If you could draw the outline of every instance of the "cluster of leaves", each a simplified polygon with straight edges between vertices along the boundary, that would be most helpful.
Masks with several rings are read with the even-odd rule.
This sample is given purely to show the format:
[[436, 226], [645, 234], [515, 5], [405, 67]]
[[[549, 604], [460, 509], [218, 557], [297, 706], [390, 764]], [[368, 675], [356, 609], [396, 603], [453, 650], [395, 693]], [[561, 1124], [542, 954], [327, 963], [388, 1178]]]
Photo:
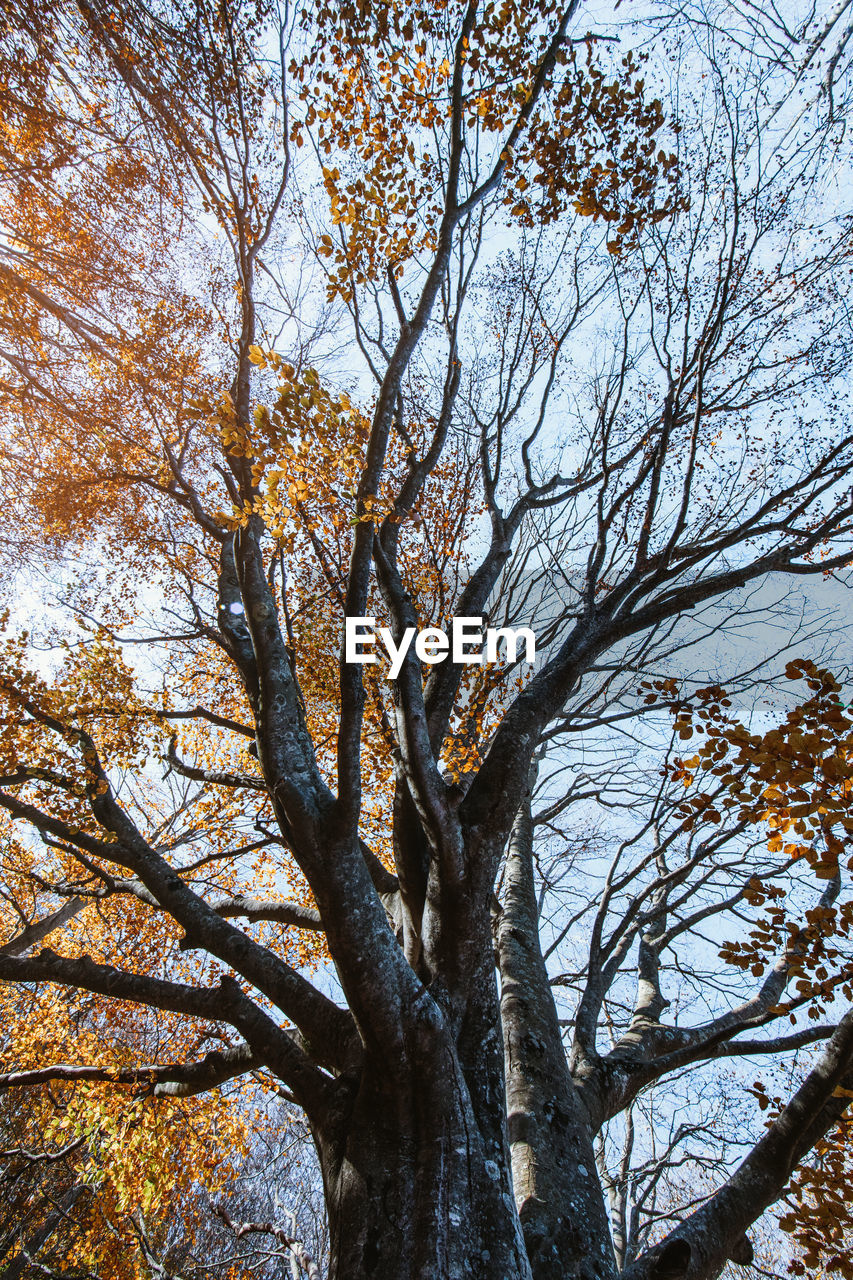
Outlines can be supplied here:
[[[853, 834], [853, 721], [847, 713], [842, 687], [832, 673], [804, 659], [789, 663], [784, 674], [790, 681], [804, 681], [811, 695], [789, 711], [782, 723], [762, 732], [752, 732], [730, 714], [731, 701], [717, 685], [697, 692], [699, 706], [678, 702], [674, 686], [667, 691], [678, 737], [686, 741], [699, 731], [703, 740], [693, 756], [674, 760], [670, 774], [693, 792], [680, 807], [681, 820], [688, 828], [698, 821], [720, 823], [725, 820], [765, 832], [767, 852], [780, 858], [782, 870], [802, 862], [825, 887], [820, 902], [793, 919], [786, 891], [769, 880], [753, 875], [744, 888], [744, 898], [752, 907], [768, 906], [766, 913], [744, 939], [724, 943], [720, 953], [727, 962], [759, 978], [778, 954], [784, 953], [797, 990], [789, 1009], [809, 1003], [808, 1016], [816, 1020], [839, 988], [846, 997], [853, 997], [852, 972], [844, 948], [853, 926], [853, 901], [838, 901], [843, 871], [853, 871], [853, 854], [844, 859]], [[713, 793], [696, 785], [701, 778], [720, 780]], [[659, 697], [661, 689], [646, 696]]]
[[[15, 1095], [0, 1095], [4, 1178], [21, 1198], [15, 1254], [38, 1228], [40, 1184], [35, 1174], [56, 1156], [59, 1187], [48, 1188], [48, 1205], [59, 1198], [59, 1190], [75, 1192], [66, 1217], [51, 1242], [52, 1261], [57, 1268], [72, 1274], [87, 1270], [125, 1280], [139, 1280], [148, 1273], [138, 1246], [140, 1229], [164, 1247], [170, 1234], [191, 1241], [204, 1224], [200, 1195], [224, 1195], [248, 1147], [251, 1117], [243, 1107], [224, 1104], [218, 1091], [191, 1098], [152, 1098], [144, 1080], [132, 1088], [107, 1081], [57, 1083], [27, 1090], [25, 1106], [10, 1110], [7, 1102]], [[53, 987], [19, 988], [5, 984], [0, 991], [3, 1032], [0, 1042], [0, 1073], [36, 1070], [47, 1060], [59, 1059], [119, 1076], [123, 1071], [211, 1047], [203, 1035], [178, 1018], [152, 1018], [133, 1004], [70, 995]], [[87, 951], [98, 960], [114, 956], [117, 946], [129, 966], [141, 972], [159, 972], [176, 945], [175, 931], [162, 922], [151, 922], [131, 903], [110, 901], [85, 910], [65, 928], [55, 946], [72, 955]], [[18, 844], [4, 824], [2, 847], [7, 900], [0, 908], [2, 933], [16, 932], [9, 896], [19, 884], [19, 905], [25, 905], [25, 859], [34, 855]]]
[[[408, 261], [437, 247], [450, 172], [443, 161], [452, 132], [465, 124], [472, 159], [463, 163], [464, 201], [484, 182], [505, 179], [503, 201], [512, 216], [526, 226], [551, 223], [567, 210], [613, 225], [609, 246], [615, 254], [641, 224], [666, 218], [679, 204], [676, 154], [656, 141], [665, 121], [660, 100], [647, 101], [639, 62], [629, 53], [611, 71], [593, 39], [563, 43], [552, 60], [545, 56], [563, 7], [551, 0], [520, 6], [501, 4], [475, 6], [456, 0], [426, 5], [401, 0], [389, 5], [324, 4], [302, 13], [303, 24], [320, 46], [318, 70], [313, 53], [290, 66], [306, 108], [304, 117], [292, 123], [292, 139], [300, 146], [314, 136], [337, 237], [322, 233], [318, 252], [329, 259], [329, 295], [351, 299], [357, 286], [382, 279], [388, 271], [400, 278]], [[537, 76], [544, 76], [545, 95], [530, 109]]]
[[[275, 352], [252, 346], [250, 360], [276, 379], [273, 406], [257, 405], [251, 424], [238, 421], [231, 396], [195, 399], [191, 411], [217, 432], [228, 455], [249, 461], [257, 499], [216, 513], [223, 526], [236, 528], [259, 514], [273, 540], [281, 574], [291, 653], [300, 677], [309, 724], [331, 781], [334, 775], [334, 752], [322, 749], [333, 741], [337, 715], [338, 668], [344, 589], [355, 525], [361, 522], [398, 525], [398, 561], [421, 626], [447, 626], [453, 613], [453, 581], [465, 565], [465, 522], [483, 510], [474, 463], [461, 440], [447, 447], [411, 510], [401, 517], [396, 502], [408, 468], [422, 455], [437, 425], [433, 420], [398, 422], [380, 492], [361, 501], [362, 512], [356, 515], [358, 482], [364, 464], [370, 421], [368, 410], [353, 403], [346, 392], [331, 393], [315, 368], [298, 369]], [[471, 668], [465, 677], [465, 698], [444, 747], [443, 762], [456, 780], [479, 762], [481, 750], [496, 725], [509, 688], [504, 669]], [[391, 747], [389, 691], [377, 667], [364, 670], [374, 751], [367, 752], [368, 768], [364, 778], [365, 820], [379, 850], [384, 851], [394, 781], [388, 753]], [[369, 610], [380, 619], [386, 607], [374, 586]]]
[[853, 1232], [853, 1166], [850, 1159], [853, 1146], [853, 1117], [848, 1113], [833, 1130], [817, 1144], [813, 1158], [798, 1171], [786, 1196], [788, 1210], [779, 1217], [779, 1227], [790, 1235], [801, 1251], [801, 1255], [789, 1264], [791, 1274], [799, 1276], [815, 1275], [819, 1269], [847, 1280], [853, 1278], [853, 1260], [849, 1248], [849, 1241]]
[[[674, 758], [668, 773], [690, 792], [677, 811], [686, 830], [705, 823], [763, 833], [767, 852], [774, 856], [765, 874], [753, 875], [742, 889], [743, 901], [765, 912], [744, 937], [723, 943], [719, 953], [728, 964], [761, 978], [781, 956], [793, 988], [790, 997], [771, 1008], [771, 1015], [787, 1014], [796, 1026], [803, 1011], [812, 1022], [818, 1020], [839, 994], [853, 999], [853, 976], [849, 948], [853, 917], [853, 902], [842, 894], [853, 864], [850, 853], [853, 824], [853, 723], [843, 685], [831, 672], [804, 658], [787, 664], [786, 679], [805, 684], [809, 695], [790, 709], [782, 722], [762, 731], [751, 731], [732, 715], [732, 700], [720, 686], [708, 686], [687, 700], [675, 679], [647, 681], [642, 686], [646, 704], [668, 709], [678, 741], [701, 740], [692, 756]], [[791, 1182], [778, 1223], [800, 1251], [789, 1264], [791, 1274], [801, 1276], [825, 1273], [851, 1277], [853, 1268], [847, 1243], [853, 1223], [850, 1212], [851, 1164], [851, 1118], [848, 1113], [816, 1147], [813, 1159], [802, 1166]], [[776, 877], [799, 866], [807, 867], [822, 890], [819, 902], [799, 910], [790, 886]], [[784, 1100], [759, 1079], [748, 1090], [771, 1121], [782, 1111]]]
[[[704, 728], [705, 740], [694, 757], [676, 763], [677, 774], [689, 786], [697, 770], [725, 780], [730, 793], [726, 806], [739, 805], [739, 818], [768, 825], [768, 851], [808, 859], [819, 879], [831, 879], [837, 876], [846, 838], [853, 833], [851, 806], [853, 759], [853, 721], [848, 717], [840, 683], [832, 674], [806, 658], [787, 664], [785, 678], [804, 681], [813, 696], [790, 710], [783, 724], [762, 734], [751, 732], [727, 715], [728, 698], [717, 688], [699, 691], [703, 705], [697, 716]], [[688, 739], [693, 731], [693, 711], [686, 707], [675, 722], [679, 737]]]
[[230, 392], [225, 392], [217, 405], [204, 396], [193, 400], [192, 414], [212, 424], [227, 455], [250, 461], [252, 484], [259, 496], [253, 505], [240, 502], [232, 513], [216, 512], [222, 525], [233, 528], [246, 523], [254, 512], [261, 515], [268, 530], [283, 549], [291, 550], [293, 530], [306, 523], [305, 510], [309, 504], [320, 510], [338, 533], [355, 520], [355, 489], [363, 464], [370, 419], [351, 403], [347, 393], [333, 394], [322, 382], [316, 368], [297, 369], [273, 351], [265, 353], [259, 346], [252, 346], [249, 357], [258, 368], [272, 370], [276, 378], [276, 396], [272, 409], [261, 403], [255, 408], [251, 424], [239, 421]]
[[[129, 1086], [118, 1078], [139, 1068], [202, 1058], [219, 1043], [218, 1033], [175, 1015], [146, 1013], [126, 1002], [68, 993], [55, 987], [26, 988], [3, 984], [0, 1074], [26, 1072], [55, 1059], [98, 1070], [98, 1081], [35, 1089], [8, 1137], [9, 1177], [22, 1182], [22, 1213], [33, 1221], [18, 1232], [21, 1249], [38, 1223], [38, 1186], [30, 1186], [31, 1153], [48, 1157], [69, 1149], [62, 1162], [64, 1188], [76, 1193], [67, 1223], [51, 1245], [54, 1264], [135, 1280], [147, 1274], [142, 1246], [165, 1251], [174, 1236], [190, 1251], [198, 1234], [208, 1230], [206, 1203], [223, 1197], [246, 1153], [254, 1125], [243, 1089], [215, 1090], [198, 1097], [152, 1098], [144, 1078]], [[64, 644], [64, 658], [49, 681], [29, 666], [27, 634], [3, 640], [0, 770], [24, 799], [41, 806], [74, 829], [110, 841], [93, 817], [88, 798], [106, 788], [105, 776], [125, 794], [125, 803], [143, 803], [149, 838], [174, 847], [204, 845], [201, 874], [211, 889], [235, 891], [248, 882], [256, 894], [280, 889], [286, 857], [224, 858], [245, 818], [245, 799], [225, 786], [192, 789], [182, 807], [183, 828], [158, 825], [156, 771], [168, 759], [171, 730], [163, 718], [176, 695], [206, 699], [223, 673], [222, 661], [205, 669], [196, 656], [166, 697], [144, 697], [118, 646], [103, 634]], [[17, 836], [12, 823], [4, 819], [0, 836], [4, 898], [0, 906], [0, 936], [11, 937], [28, 921], [44, 914], [46, 894], [76, 895], [84, 906], [50, 941], [57, 954], [123, 965], [128, 972], [198, 983], [209, 967], [181, 951], [182, 932], [167, 914], [153, 912], [131, 894], [116, 893], [116, 869], [93, 857], [87, 866], [46, 831], [42, 850]], [[215, 763], [221, 771], [228, 756], [248, 770], [252, 762], [245, 750], [187, 725], [171, 741], [199, 767]], [[308, 968], [317, 961], [317, 936], [269, 926], [270, 941], [293, 962]], [[222, 1273], [235, 1279], [249, 1273], [237, 1264]], [[93, 752], [79, 751], [82, 738], [93, 743]], [[135, 797], [127, 789], [130, 776], [137, 778]]]
[[[848, 1246], [853, 1224], [853, 1166], [850, 1161], [853, 1150], [853, 1116], [848, 1111], [834, 1128], [817, 1143], [810, 1159], [801, 1166], [791, 1181], [783, 1200], [783, 1210], [777, 1217], [778, 1226], [797, 1246], [798, 1254], [789, 1261], [788, 1272], [795, 1276], [825, 1274], [841, 1276], [845, 1280], [853, 1278], [853, 1263]], [[761, 1111], [767, 1113], [768, 1122], [778, 1116], [784, 1105], [781, 1095], [770, 1093], [765, 1081], [757, 1080], [748, 1090], [755, 1098]], [[839, 1086], [837, 1093], [844, 1097], [853, 1097], [849, 1090]]]
[[33, 788], [37, 796], [61, 794], [61, 817], [79, 827], [92, 822], [87, 796], [104, 792], [103, 776], [93, 752], [79, 745], [94, 733], [116, 769], [141, 770], [155, 748], [151, 735], [157, 733], [151, 709], [136, 695], [133, 674], [116, 644], [103, 635], [82, 646], [63, 642], [64, 659], [53, 682], [40, 677], [27, 663], [30, 640], [27, 631], [16, 635], [4, 634], [0, 654], [0, 700], [5, 712], [0, 723], [0, 772]]
[[[210, 333], [209, 316], [178, 282], [173, 253], [174, 220], [186, 193], [163, 152], [149, 146], [143, 132], [132, 127], [127, 95], [116, 93], [114, 80], [76, 5], [14, 0], [0, 14], [0, 85], [4, 106], [0, 129], [0, 220], [4, 228], [0, 328], [6, 359], [0, 382], [0, 411], [11, 420], [21, 415], [26, 427], [0, 449], [0, 468], [6, 500], [14, 514], [3, 550], [20, 551], [35, 543], [60, 548], [70, 536], [98, 525], [100, 533], [129, 552], [152, 531], [147, 494], [125, 483], [128, 473], [150, 477], [151, 493], [173, 481], [159, 441], [185, 450], [183, 404], [199, 382], [201, 335]], [[115, 20], [112, 38], [125, 40], [125, 25]]]

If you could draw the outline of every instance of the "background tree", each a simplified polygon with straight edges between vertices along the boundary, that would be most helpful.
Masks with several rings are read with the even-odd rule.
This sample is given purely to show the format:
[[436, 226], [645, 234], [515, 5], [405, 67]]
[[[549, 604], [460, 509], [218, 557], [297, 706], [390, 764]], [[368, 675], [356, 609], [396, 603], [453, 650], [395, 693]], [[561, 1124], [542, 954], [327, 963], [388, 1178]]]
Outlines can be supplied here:
[[[0, 960], [14, 1015], [4, 1084], [24, 1088], [70, 1077], [27, 1022], [27, 1002], [41, 1000], [81, 1067], [106, 1073], [98, 1124], [142, 1078], [162, 1093], [192, 1096], [256, 1074], [305, 1112], [323, 1171], [332, 1277], [712, 1277], [752, 1253], [746, 1235], [808, 1153], [842, 1122], [853, 1080], [853, 1013], [822, 1022], [833, 996], [849, 996], [847, 858], [850, 739], [838, 681], [811, 657], [788, 670], [808, 691], [781, 721], [744, 725], [724, 692], [747, 673], [677, 680], [672, 656], [720, 623], [733, 593], [777, 575], [829, 575], [849, 563], [852, 504], [846, 386], [851, 223], [835, 179], [846, 163], [840, 17], [819, 13], [790, 30], [768, 11], [662, 12], [631, 54], [611, 29], [589, 32], [578, 3], [329, 5], [112, 6], [92, 0], [47, 7], [7, 5], [3, 67], [8, 99], [3, 187], [9, 548], [29, 565], [50, 550], [61, 585], [46, 658], [12, 626], [4, 648], [1, 804], [12, 823], [5, 874], [11, 933]], [[713, 1072], [723, 1057], [780, 1055], [823, 1045], [736, 1169], [723, 1163], [702, 1202], [631, 1220], [607, 1147], [650, 1088], [689, 1068]], [[344, 618], [372, 614], [402, 634], [459, 615], [535, 623], [543, 658], [527, 679], [510, 660], [489, 669], [406, 658], [397, 680], [340, 660]], [[639, 766], [657, 785], [632, 786], [630, 767], [589, 768], [615, 724], [641, 735]], [[614, 789], [623, 800], [605, 840], [562, 844], [564, 819], [594, 832], [592, 804], [610, 814]], [[570, 872], [578, 907], [558, 915], [543, 856]], [[252, 1232], [224, 1205], [223, 1225], [239, 1241]], [[752, 935], [728, 939], [728, 919], [747, 916]], [[685, 974], [673, 1017], [668, 964]], [[139, 1239], [149, 1270], [162, 1242]]]

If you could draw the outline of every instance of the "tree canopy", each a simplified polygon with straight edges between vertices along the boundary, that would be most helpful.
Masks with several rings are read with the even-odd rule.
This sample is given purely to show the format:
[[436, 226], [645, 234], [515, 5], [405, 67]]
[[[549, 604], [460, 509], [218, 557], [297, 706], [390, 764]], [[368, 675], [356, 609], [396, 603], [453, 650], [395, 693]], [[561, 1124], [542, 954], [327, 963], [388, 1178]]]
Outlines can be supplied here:
[[[9, 0], [0, 16], [0, 373], [3, 613], [0, 738], [0, 1155], [10, 1189], [0, 1248], [7, 1276], [329, 1276], [331, 1280], [712, 1280], [731, 1264], [853, 1274], [848, 1201], [853, 1002], [853, 718], [840, 655], [807, 602], [820, 587], [842, 588], [852, 562], [850, 0], [787, 11], [741, 0], [588, 9], [579, 1], [285, 4], [274, 0]], [[450, 631], [454, 621], [536, 633], [536, 663], [504, 641], [487, 662], [410, 643], [417, 630]], [[399, 663], [347, 661], [346, 620], [385, 629]], [[329, 1237], [316, 1222], [306, 1135], [315, 1148]], [[748, 661], [737, 635], [752, 630], [760, 652]]]

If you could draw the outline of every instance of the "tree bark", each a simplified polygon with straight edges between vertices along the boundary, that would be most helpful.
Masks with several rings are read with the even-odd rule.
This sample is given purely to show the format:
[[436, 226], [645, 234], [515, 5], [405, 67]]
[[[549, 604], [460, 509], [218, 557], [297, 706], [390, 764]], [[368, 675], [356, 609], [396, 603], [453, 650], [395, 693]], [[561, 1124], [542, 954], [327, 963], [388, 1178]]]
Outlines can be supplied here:
[[21, 1280], [32, 1266], [34, 1260], [41, 1249], [50, 1239], [73, 1208], [78, 1199], [87, 1189], [85, 1184], [75, 1184], [61, 1197], [52, 1213], [48, 1215], [43, 1224], [23, 1244], [20, 1251], [3, 1270], [4, 1280]]
[[531, 1280], [531, 1272], [510, 1191], [508, 1160], [495, 1161], [477, 1123], [465, 1079], [450, 1040], [439, 1028], [438, 1034], [421, 1036], [420, 1055], [414, 1043], [405, 1090], [384, 1064], [366, 1063], [339, 1113], [314, 1130], [323, 1172], [330, 1228], [330, 1280]]
[[561, 1040], [557, 1013], [539, 943], [537, 903], [533, 876], [531, 796], [529, 787], [514, 827], [508, 850], [503, 908], [497, 931], [502, 990], [501, 1009], [505, 1050], [508, 1118], [514, 1189], [534, 1280], [614, 1280], [617, 1273], [606, 1209], [598, 1180], [589, 1117], [571, 1078]]
[[832, 1128], [847, 1109], [853, 1086], [853, 1009], [843, 1017], [813, 1070], [729, 1179], [708, 1200], [676, 1226], [672, 1232], [625, 1271], [625, 1280], [718, 1280], [728, 1260], [745, 1261], [752, 1255], [746, 1232], [781, 1195], [800, 1160]]

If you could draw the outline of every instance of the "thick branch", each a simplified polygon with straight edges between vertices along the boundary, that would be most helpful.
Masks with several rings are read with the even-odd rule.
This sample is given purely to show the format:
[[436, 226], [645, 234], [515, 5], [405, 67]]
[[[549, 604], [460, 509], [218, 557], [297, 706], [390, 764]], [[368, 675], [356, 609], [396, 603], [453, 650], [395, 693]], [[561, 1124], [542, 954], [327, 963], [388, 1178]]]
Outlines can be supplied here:
[[263, 921], [270, 921], [315, 931], [323, 932], [323, 923], [317, 910], [297, 903], [286, 901], [265, 901], [242, 895], [217, 899], [211, 903], [213, 910], [223, 918], [240, 917], [245, 918], [251, 923]]
[[93, 992], [110, 998], [124, 1000], [215, 1022], [226, 1021], [241, 1031], [254, 1054], [291, 1086], [303, 1106], [316, 1111], [324, 1105], [329, 1082], [298, 1045], [291, 1034], [280, 1028], [244, 994], [232, 977], [223, 977], [217, 987], [196, 987], [123, 971], [112, 966], [95, 963], [88, 957], [73, 959], [59, 956], [46, 948], [35, 958], [0, 957], [0, 980], [20, 983], [49, 982]]
[[152, 1065], [129, 1068], [117, 1068], [56, 1064], [42, 1068], [0, 1075], [0, 1092], [11, 1088], [32, 1087], [51, 1082], [69, 1083], [98, 1081], [124, 1085], [142, 1086], [156, 1096], [188, 1097], [204, 1092], [258, 1068], [261, 1060], [245, 1045], [211, 1051], [200, 1061], [188, 1064]]
[[671, 1280], [715, 1280], [741, 1243], [749, 1227], [781, 1196], [792, 1174], [806, 1153], [833, 1127], [849, 1105], [850, 1090], [853, 1085], [853, 1010], [840, 1021], [819, 1062], [730, 1179], [699, 1209], [689, 1216], [660, 1244], [637, 1260], [625, 1273], [625, 1280], [657, 1280], [668, 1257]]
[[77, 915], [86, 904], [86, 900], [76, 896], [71, 898], [53, 913], [42, 920], [28, 925], [5, 944], [0, 945], [0, 956], [17, 956], [32, 948]]
[[504, 906], [497, 923], [497, 947], [501, 981], [501, 1016], [505, 1052], [508, 1122], [514, 1189], [535, 1280], [560, 1280], [580, 1267], [585, 1258], [595, 1256], [598, 1276], [616, 1276], [616, 1260], [608, 1246], [610, 1235], [602, 1192], [595, 1175], [595, 1158], [586, 1110], [569, 1074], [554, 1000], [539, 943], [539, 923], [533, 871], [533, 826], [530, 809], [534, 770], [512, 833], [506, 862]]

